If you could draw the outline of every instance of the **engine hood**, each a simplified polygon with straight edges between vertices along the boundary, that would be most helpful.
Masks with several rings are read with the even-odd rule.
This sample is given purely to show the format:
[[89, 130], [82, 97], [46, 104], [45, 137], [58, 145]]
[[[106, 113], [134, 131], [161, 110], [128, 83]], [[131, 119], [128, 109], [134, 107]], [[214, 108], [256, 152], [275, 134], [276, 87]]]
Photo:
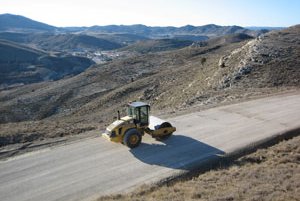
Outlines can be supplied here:
[[126, 116], [124, 117], [123, 117], [120, 119], [115, 121], [106, 128], [110, 131], [111, 131], [120, 126], [134, 119], [132, 118], [134, 117]]

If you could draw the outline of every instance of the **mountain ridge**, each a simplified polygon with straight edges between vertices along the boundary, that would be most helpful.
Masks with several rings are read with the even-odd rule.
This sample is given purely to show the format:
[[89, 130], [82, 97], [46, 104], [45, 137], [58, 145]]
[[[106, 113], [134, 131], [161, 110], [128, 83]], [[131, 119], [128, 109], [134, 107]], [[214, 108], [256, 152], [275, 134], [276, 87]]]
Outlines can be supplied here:
[[167, 26], [147, 26], [142, 24], [126, 25], [110, 25], [102, 26], [96, 25], [88, 27], [57, 27], [33, 20], [23, 16], [10, 14], [0, 14], [0, 31], [7, 31], [28, 32], [32, 31], [49, 32], [82, 32], [86, 33], [90, 32], [105, 33], [120, 33], [133, 34], [145, 36], [154, 38], [161, 37], [166, 37], [176, 35], [203, 35], [213, 37], [236, 33], [244, 33], [253, 36], [259, 35], [261, 31], [257, 30], [249, 30], [240, 26], [222, 26], [213, 24], [209, 24], [201, 26], [186, 25], [181, 27]]
[[7, 13], [5, 14], [1, 14], [0, 17], [0, 31], [55, 31], [57, 28], [54, 26], [49, 25], [45, 23], [39, 22], [23, 16], [19, 15], [15, 15]]

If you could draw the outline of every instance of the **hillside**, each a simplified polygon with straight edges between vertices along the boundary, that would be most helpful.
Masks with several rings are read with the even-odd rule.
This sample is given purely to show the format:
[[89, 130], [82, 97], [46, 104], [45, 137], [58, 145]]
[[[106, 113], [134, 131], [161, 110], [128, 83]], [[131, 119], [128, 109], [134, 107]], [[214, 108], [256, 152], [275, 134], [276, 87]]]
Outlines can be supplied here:
[[75, 34], [61, 34], [57, 35], [47, 35], [49, 36], [42, 35], [41, 34], [39, 38], [35, 38], [30, 42], [42, 49], [56, 51], [62, 51], [83, 50], [109, 50], [116, 49], [122, 47], [122, 45], [118, 43], [114, 42], [104, 39], [92, 36], [87, 35]]
[[2, 39], [24, 44], [37, 47], [37, 48], [42, 49], [48, 51], [59, 51], [59, 52], [63, 51], [67, 52], [78, 51], [82, 51], [93, 50], [91, 51], [100, 50], [110, 50], [119, 48], [123, 47], [122, 42], [114, 42], [112, 37], [108, 39], [102, 38], [96, 36], [92, 36], [79, 34], [63, 34], [41, 33], [26, 33], [4, 32], [0, 32], [0, 39]]
[[148, 37], [132, 34], [106, 34], [96, 33], [91, 35], [94, 36], [98, 38], [103, 39], [120, 44], [125, 45], [133, 44], [134, 43], [140, 41], [147, 40], [150, 38], [146, 38]]
[[117, 110], [124, 107], [127, 102], [134, 100], [140, 100], [148, 102], [152, 105], [153, 113], [160, 115], [171, 114], [197, 107], [198, 109], [211, 107], [217, 104], [225, 104], [234, 101], [247, 99], [280, 91], [300, 87], [299, 64], [300, 27], [296, 26], [285, 30], [270, 32], [256, 39], [242, 35], [236, 35], [228, 36], [223, 39], [212, 40], [203, 45], [195, 44], [179, 50], [151, 53], [126, 58], [95, 66], [74, 77], [48, 83], [33, 84], [10, 90], [0, 91], [0, 127], [3, 144], [32, 139], [28, 136], [35, 136], [34, 139], [44, 137], [55, 137], [76, 134], [95, 129], [104, 129], [105, 124], [109, 123], [115, 115]]
[[214, 46], [241, 42], [245, 40], [253, 39], [253, 37], [246, 34], [240, 33], [236, 33], [238, 34], [229, 34], [225, 36], [222, 36], [211, 39], [207, 39], [204, 41], [197, 41], [193, 42], [192, 40], [170, 39], [145, 40], [139, 41], [133, 44], [120, 49], [120, 51], [135, 51], [140, 53], [144, 53], [157, 52], [174, 50], [183, 48], [188, 46], [197, 47]]
[[9, 14], [0, 14], [0, 31], [13, 31], [30, 32], [37, 31], [41, 32], [50, 31], [55, 31], [57, 28], [53, 26], [48, 25], [44, 23], [38, 22], [22, 16]]
[[0, 84], [1, 88], [14, 84], [26, 84], [44, 81], [47, 80], [57, 80], [69, 75], [74, 75], [80, 73], [94, 63], [88, 59], [79, 57], [69, 56], [51, 56], [46, 52], [45, 52], [15, 43], [8, 41], [0, 40]]
[[140, 41], [134, 44], [127, 46], [126, 47], [121, 49], [123, 51], [135, 51], [141, 53], [159, 52], [164, 51], [173, 50], [183, 48], [188, 46], [192, 44], [194, 42], [186, 40], [170, 39], [157, 39], [155, 40], [148, 40]]
[[300, 82], [300, 62], [299, 58], [300, 54], [299, 43], [300, 26], [299, 25], [280, 31], [274, 31], [261, 36], [256, 39], [249, 42], [244, 46], [222, 57], [219, 63], [222, 67], [218, 74], [221, 75], [228, 74], [223, 76], [220, 87], [228, 87], [232, 86], [241, 87], [267, 87], [294, 86], [299, 86]]
[[197, 41], [192, 44], [192, 47], [201, 47], [216, 46], [220, 46], [226, 44], [233, 43], [237, 43], [241, 42], [245, 40], [249, 40], [255, 38], [251, 36], [246, 34], [240, 33], [237, 34], [229, 34], [225, 36], [218, 37], [206, 40], [207, 41]]

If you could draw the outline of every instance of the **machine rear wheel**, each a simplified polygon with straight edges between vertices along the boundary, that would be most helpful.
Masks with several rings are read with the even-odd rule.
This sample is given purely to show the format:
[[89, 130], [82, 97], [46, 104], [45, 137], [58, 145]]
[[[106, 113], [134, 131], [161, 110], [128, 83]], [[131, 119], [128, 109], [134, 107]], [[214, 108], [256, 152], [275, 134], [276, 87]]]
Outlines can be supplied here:
[[126, 131], [123, 141], [124, 144], [130, 148], [134, 148], [138, 146], [141, 142], [142, 137], [138, 130], [134, 129], [129, 129], [131, 130]]
[[[160, 141], [168, 139], [173, 133], [168, 133], [170, 134], [166, 134], [156, 138], [156, 139]], [[164, 128], [168, 128], [173, 126], [168, 122], [165, 122], [161, 124], [159, 128], [159, 129]]]

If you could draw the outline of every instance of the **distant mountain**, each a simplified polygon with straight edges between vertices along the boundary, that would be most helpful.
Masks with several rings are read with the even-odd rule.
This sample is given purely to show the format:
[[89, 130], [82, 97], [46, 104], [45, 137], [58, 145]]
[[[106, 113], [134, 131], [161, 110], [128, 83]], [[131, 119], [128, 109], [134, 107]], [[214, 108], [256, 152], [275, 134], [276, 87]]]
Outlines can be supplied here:
[[109, 25], [105, 26], [96, 26], [88, 27], [85, 31], [101, 32], [108, 33], [127, 33], [143, 35], [149, 35], [151, 31], [148, 26], [142, 25]]
[[186, 33], [187, 32], [191, 34], [199, 34], [209, 36], [219, 36], [236, 33], [243, 33], [248, 32], [248, 30], [238, 26], [220, 26], [213, 24], [208, 24], [210, 25], [199, 26], [195, 27], [197, 26], [188, 25], [183, 27], [179, 27], [177, 31], [176, 32], [182, 33]]
[[248, 26], [250, 27], [245, 27], [246, 29], [258, 31], [256, 30], [266, 30], [270, 31], [273, 30], [282, 30], [288, 28], [286, 27], [264, 27], [252, 26]]
[[225, 35], [229, 34], [240, 33], [244, 33], [249, 35], [256, 36], [260, 34], [260, 31], [255, 31], [249, 30], [239, 26], [220, 26], [212, 24], [201, 26], [195, 26], [189, 25], [181, 27], [151, 27], [143, 25], [123, 25], [95, 26], [87, 28], [84, 32], [112, 33], [128, 33], [140, 35], [152, 38], [172, 38], [182, 36], [180, 35], [189, 36], [216, 37]]
[[0, 31], [20, 31], [24, 32], [25, 31], [29, 32], [36, 31], [55, 31], [57, 28], [44, 23], [38, 22], [22, 16], [9, 14], [1, 14], [0, 17]]
[[38, 82], [46, 80], [57, 80], [70, 75], [75, 75], [83, 71], [87, 68], [93, 64], [93, 62], [86, 58], [71, 56], [52, 56], [42, 51], [31, 48], [15, 43], [8, 41], [0, 40], [0, 86], [10, 85], [15, 84], [25, 84]]
[[[221, 26], [213, 24], [210, 24], [202, 26], [196, 26], [188, 25], [180, 27], [171, 27], [173, 26], [160, 27], [156, 26], [152, 27], [140, 24], [132, 25], [114, 25], [102, 26], [80, 27], [56, 27], [32, 20], [23, 16], [8, 14], [2, 14], [0, 17], [0, 32], [36, 33], [43, 32], [47, 32], [54, 35], [59, 34], [69, 34], [76, 33], [76, 35], [67, 36], [66, 41], [62, 35], [52, 37], [53, 41], [60, 41], [61, 38], [64, 43], [63, 47], [67, 45], [68, 41], [77, 43], [69, 46], [97, 46], [104, 50], [111, 49], [116, 49], [121, 44], [129, 44], [137, 41], [138, 38], [145, 39], [149, 38], [152, 39], [177, 39], [197, 41], [207, 40], [209, 38], [219, 37], [224, 35], [241, 33], [256, 37], [257, 36], [268, 31], [265, 27], [263, 31], [258, 28], [251, 27], [252, 30], [238, 26]], [[117, 44], [108, 44], [117, 42], [115, 40], [103, 41], [98, 41], [94, 38], [82, 35], [106, 35], [106, 38], [101, 39], [108, 39], [107, 35], [112, 35], [116, 36], [118, 35], [121, 37], [114, 37], [114, 39], [118, 39]], [[18, 39], [9, 38], [2, 38], [18, 42], [17, 40], [33, 40], [20, 35], [15, 35]], [[52, 42], [48, 42], [50, 46]]]

